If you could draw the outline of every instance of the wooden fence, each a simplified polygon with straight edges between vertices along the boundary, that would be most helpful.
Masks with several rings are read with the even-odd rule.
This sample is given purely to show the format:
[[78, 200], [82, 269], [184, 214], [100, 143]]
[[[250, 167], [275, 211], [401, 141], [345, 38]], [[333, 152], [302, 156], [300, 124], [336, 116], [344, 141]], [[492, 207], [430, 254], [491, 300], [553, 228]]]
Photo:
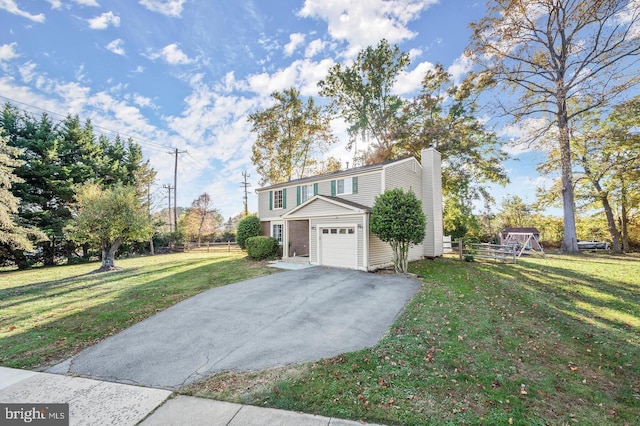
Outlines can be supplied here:
[[516, 264], [517, 260], [515, 247], [512, 245], [503, 245], [480, 243], [472, 243], [457, 241], [451, 243], [453, 251], [457, 251], [460, 260], [471, 261], [475, 259], [484, 259], [493, 260], [497, 262], [510, 263]]
[[177, 244], [173, 245], [169, 251], [174, 252], [193, 252], [193, 251], [218, 253], [227, 252], [240, 252], [241, 250], [238, 245], [234, 242], [202, 242], [199, 247], [197, 243], [192, 241], [185, 244]]

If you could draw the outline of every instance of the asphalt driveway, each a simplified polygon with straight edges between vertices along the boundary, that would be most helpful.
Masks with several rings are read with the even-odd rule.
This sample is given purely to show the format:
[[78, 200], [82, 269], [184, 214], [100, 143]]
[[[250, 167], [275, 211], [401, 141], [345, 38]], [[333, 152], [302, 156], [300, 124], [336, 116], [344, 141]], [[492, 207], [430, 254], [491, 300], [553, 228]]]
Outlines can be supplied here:
[[403, 277], [320, 267], [283, 272], [209, 290], [182, 302], [95, 345], [53, 369], [57, 373], [69, 373], [97, 379], [169, 389], [174, 389], [216, 372], [229, 370], [248, 371], [329, 357], [376, 344], [421, 285], [418, 281]]

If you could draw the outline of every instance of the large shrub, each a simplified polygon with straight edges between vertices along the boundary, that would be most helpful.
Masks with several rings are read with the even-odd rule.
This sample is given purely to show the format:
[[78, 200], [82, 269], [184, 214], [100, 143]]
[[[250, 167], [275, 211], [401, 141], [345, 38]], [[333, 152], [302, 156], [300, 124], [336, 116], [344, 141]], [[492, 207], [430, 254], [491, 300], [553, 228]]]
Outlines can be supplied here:
[[425, 235], [426, 219], [420, 202], [412, 191], [405, 193], [400, 187], [392, 190], [387, 190], [377, 197], [371, 212], [371, 221], [370, 226], [371, 232], [377, 235], [381, 240], [390, 244], [393, 251], [393, 261], [396, 272], [407, 273], [409, 246], [421, 243], [424, 239]]
[[256, 260], [261, 260], [275, 258], [277, 255], [279, 245], [276, 238], [265, 236], [257, 236], [249, 238], [245, 241], [246, 250], [249, 257]]
[[236, 239], [238, 244], [241, 249], [246, 250], [245, 243], [248, 238], [259, 236], [261, 233], [261, 228], [260, 221], [258, 217], [254, 215], [249, 215], [242, 219], [239, 223], [237, 229], [237, 235]]

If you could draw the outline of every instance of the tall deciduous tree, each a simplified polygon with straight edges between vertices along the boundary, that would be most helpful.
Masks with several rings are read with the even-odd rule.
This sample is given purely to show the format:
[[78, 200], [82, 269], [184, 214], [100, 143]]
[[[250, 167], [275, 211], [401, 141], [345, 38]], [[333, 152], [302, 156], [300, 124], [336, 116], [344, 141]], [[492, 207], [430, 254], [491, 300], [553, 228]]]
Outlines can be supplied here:
[[252, 153], [252, 160], [261, 178], [261, 184], [274, 184], [324, 171], [318, 169], [322, 156], [335, 141], [331, 131], [329, 119], [322, 112], [321, 108], [317, 107], [310, 96], [305, 103], [300, 97], [300, 92], [292, 87], [281, 92], [276, 91], [272, 94], [275, 104], [268, 108], [257, 111], [249, 115], [248, 120], [252, 125], [252, 130], [256, 135], [256, 141], [253, 146]]
[[87, 184], [79, 187], [76, 198], [77, 202], [75, 216], [66, 230], [68, 237], [81, 243], [88, 241], [99, 246], [102, 252], [102, 265], [99, 271], [105, 271], [116, 269], [115, 260], [115, 254], [122, 243], [126, 241], [136, 242], [147, 240], [152, 233], [147, 214], [140, 199], [136, 195], [136, 189], [131, 186], [117, 186], [107, 189], [103, 189], [97, 184]]
[[440, 65], [436, 65], [434, 69], [427, 72], [423, 78], [421, 91], [416, 97], [406, 102], [394, 131], [394, 137], [397, 142], [394, 148], [395, 156], [410, 154], [418, 158], [422, 149], [434, 147], [441, 153], [443, 161], [443, 190], [446, 196], [452, 196], [459, 200], [463, 198], [477, 199], [481, 197], [493, 201], [484, 184], [488, 182], [506, 184], [508, 180], [506, 172], [502, 166], [502, 162], [507, 159], [507, 154], [501, 150], [495, 134], [484, 126], [477, 117], [476, 97], [484, 90], [486, 82], [473, 73], [459, 85], [452, 83], [450, 74]]
[[199, 247], [201, 244], [202, 235], [213, 234], [223, 221], [223, 217], [213, 205], [213, 201], [209, 194], [205, 192], [192, 202], [191, 208], [189, 208], [185, 216], [182, 220], [183, 228], [183, 233], [190, 237], [197, 237]]
[[[400, 51], [397, 45], [391, 46], [384, 38], [376, 47], [369, 46], [358, 54], [353, 64], [346, 66], [337, 63], [330, 69], [327, 77], [318, 83], [320, 95], [331, 99], [330, 110], [344, 119], [349, 126], [348, 131], [351, 137], [350, 148], [359, 136], [363, 142], [363, 148], [367, 148], [370, 138], [377, 160], [391, 159], [393, 155], [392, 150], [393, 145], [392, 130], [396, 119], [402, 108], [402, 99], [392, 91], [399, 73], [409, 65], [409, 54]], [[358, 155], [357, 148], [355, 154]]]
[[371, 211], [371, 217], [370, 230], [383, 241], [389, 243], [393, 252], [393, 261], [396, 272], [405, 273], [408, 267], [408, 253], [411, 246], [422, 242], [425, 236], [426, 218], [422, 210], [422, 204], [411, 190], [405, 193], [400, 187], [395, 189], [387, 190], [377, 197]]
[[514, 102], [507, 102], [503, 96], [499, 107], [518, 122], [527, 117], [544, 118], [549, 124], [540, 134], [551, 128], [557, 128], [557, 144], [560, 154], [564, 223], [563, 252], [578, 253], [576, 232], [573, 181], [571, 159], [570, 128], [573, 121], [587, 111], [606, 104], [638, 82], [637, 63], [640, 52], [640, 2], [633, 0], [489, 0], [486, 17], [471, 25], [474, 30], [470, 48], [475, 57], [495, 78], [497, 82], [509, 85], [514, 91]]

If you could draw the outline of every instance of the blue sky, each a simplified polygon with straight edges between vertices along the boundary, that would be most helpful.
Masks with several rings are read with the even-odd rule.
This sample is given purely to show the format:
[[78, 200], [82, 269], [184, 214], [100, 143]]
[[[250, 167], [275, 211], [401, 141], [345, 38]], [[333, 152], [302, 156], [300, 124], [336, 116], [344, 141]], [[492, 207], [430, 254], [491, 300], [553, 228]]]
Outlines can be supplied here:
[[[363, 48], [385, 38], [411, 54], [411, 66], [397, 81], [396, 92], [410, 97], [418, 87], [425, 70], [440, 62], [459, 80], [472, 66], [462, 55], [471, 33], [467, 25], [484, 15], [484, 1], [453, 0], [228, 0], [0, 0], [0, 100], [37, 113], [48, 111], [55, 120], [70, 113], [92, 121], [98, 130], [112, 137], [117, 132], [138, 142], [158, 173], [156, 192], [159, 206], [164, 206], [162, 185], [173, 182], [174, 157], [167, 152], [176, 148], [187, 153], [180, 154], [178, 170], [178, 205], [185, 206], [206, 190], [226, 218], [242, 211], [241, 171], [250, 172], [249, 210], [257, 211], [257, 197], [253, 191], [260, 180], [250, 160], [253, 139], [247, 119], [248, 114], [270, 104], [270, 93], [296, 85], [304, 95], [318, 96], [316, 83], [325, 77], [330, 65], [348, 62]], [[495, 188], [496, 198], [515, 193], [532, 203], [536, 186], [548, 184], [548, 179], [538, 178], [534, 168], [542, 156], [510, 149], [520, 161], [506, 163], [512, 182], [507, 188]], [[345, 150], [345, 125], [335, 122], [334, 129], [341, 141], [329, 153], [348, 162], [353, 154]], [[505, 140], [517, 137], [520, 129], [500, 126], [497, 120], [488, 121]]]

